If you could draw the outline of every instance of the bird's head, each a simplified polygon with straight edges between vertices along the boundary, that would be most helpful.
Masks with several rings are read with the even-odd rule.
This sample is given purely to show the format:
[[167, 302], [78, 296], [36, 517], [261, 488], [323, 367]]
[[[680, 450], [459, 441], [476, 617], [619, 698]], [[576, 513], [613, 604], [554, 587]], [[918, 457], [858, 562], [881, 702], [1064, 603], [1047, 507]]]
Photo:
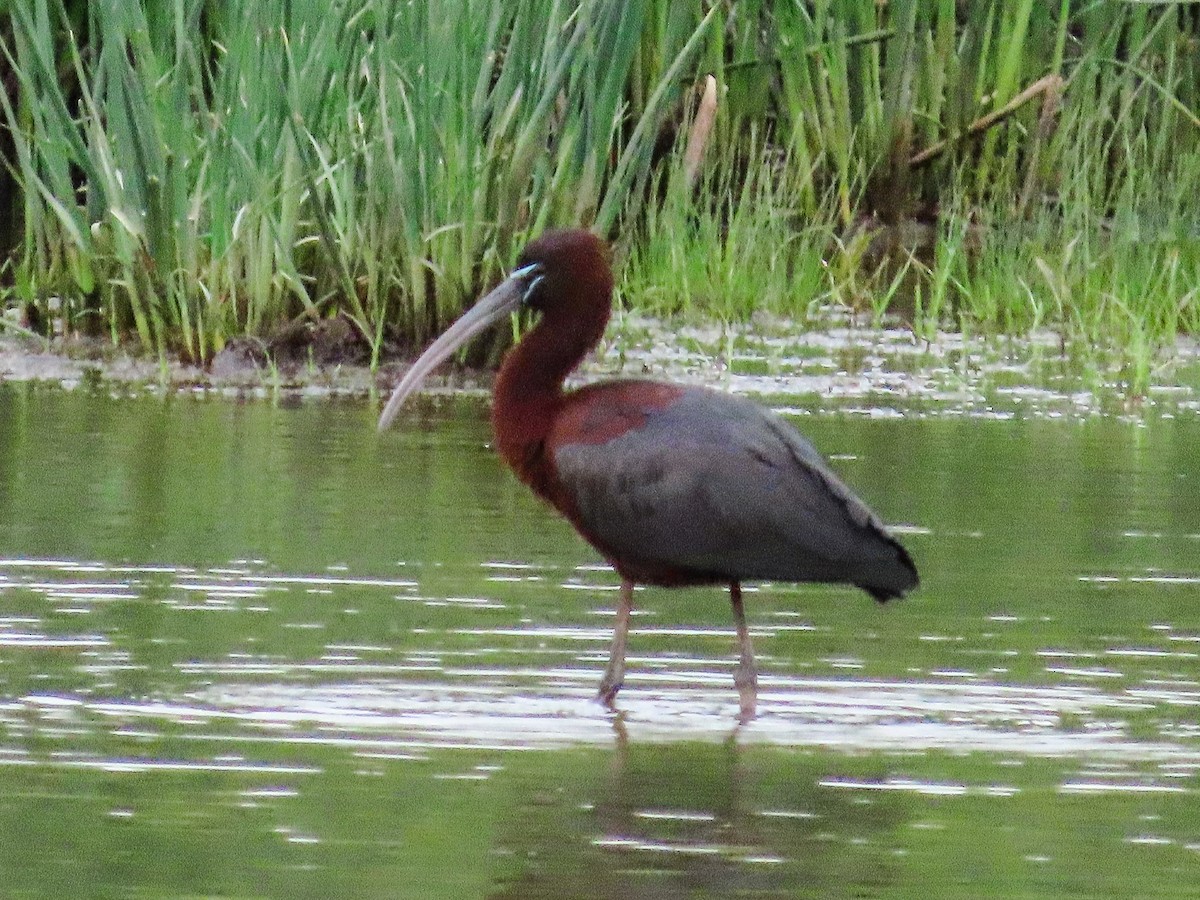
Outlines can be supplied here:
[[540, 313], [571, 306], [575, 302], [594, 302], [594, 293], [603, 292], [603, 302], [607, 303], [612, 287], [609, 246], [592, 232], [574, 229], [547, 231], [524, 248], [510, 277], [523, 281], [525, 286], [520, 305]]
[[482, 298], [433, 343], [412, 366], [394, 390], [380, 418], [379, 427], [381, 431], [388, 427], [404, 402], [420, 385], [433, 369], [481, 331], [523, 309], [530, 309], [544, 316], [572, 315], [603, 306], [605, 320], [612, 289], [612, 277], [607, 244], [591, 232], [573, 229], [548, 231], [525, 247], [508, 277]]

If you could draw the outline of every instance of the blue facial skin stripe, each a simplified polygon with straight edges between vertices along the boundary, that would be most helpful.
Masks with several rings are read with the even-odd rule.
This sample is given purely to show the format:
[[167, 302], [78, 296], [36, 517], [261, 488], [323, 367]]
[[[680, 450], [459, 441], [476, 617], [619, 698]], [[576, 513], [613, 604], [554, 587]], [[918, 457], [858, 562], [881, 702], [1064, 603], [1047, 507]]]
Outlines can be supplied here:
[[540, 274], [542, 267], [539, 263], [532, 263], [512, 271], [509, 276], [509, 281], [522, 279], [531, 275], [535, 275], [525, 289], [522, 298], [522, 303], [527, 302], [533, 291], [542, 280], [544, 276]]

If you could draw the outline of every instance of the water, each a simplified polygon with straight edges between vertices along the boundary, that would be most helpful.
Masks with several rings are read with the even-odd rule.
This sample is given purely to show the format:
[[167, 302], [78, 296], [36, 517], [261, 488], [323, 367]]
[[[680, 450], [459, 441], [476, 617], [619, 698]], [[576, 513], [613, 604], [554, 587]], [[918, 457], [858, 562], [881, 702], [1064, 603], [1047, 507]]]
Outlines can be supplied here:
[[485, 403], [477, 397], [419, 399], [396, 431], [376, 437], [373, 408], [354, 400], [232, 402], [203, 395], [131, 396], [0, 385], [0, 869], [4, 896], [550, 898], [1027, 896], [1196, 896], [1200, 875], [1200, 421], [1185, 403], [1101, 416], [1093, 406], [1008, 388], [937, 415], [926, 397], [821, 404], [810, 396], [773, 395], [864, 497], [903, 534], [924, 578], [920, 593], [882, 608], [846, 588], [761, 584], [746, 599], [762, 675], [759, 719], [736, 729], [733, 627], [722, 590], [639, 590], [620, 719], [591, 700], [605, 659], [617, 579], [565, 524], [516, 485], [489, 450]]

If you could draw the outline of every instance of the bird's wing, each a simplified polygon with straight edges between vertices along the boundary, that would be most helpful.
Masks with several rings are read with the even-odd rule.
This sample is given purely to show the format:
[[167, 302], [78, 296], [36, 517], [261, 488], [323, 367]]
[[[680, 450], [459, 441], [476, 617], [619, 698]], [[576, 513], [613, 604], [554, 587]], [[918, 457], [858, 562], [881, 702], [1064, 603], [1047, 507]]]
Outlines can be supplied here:
[[[917, 576], [909, 558], [871, 511], [836, 477], [809, 442], [777, 416], [744, 399], [697, 388], [681, 389], [670, 404], [639, 404], [637, 390], [613, 388], [607, 398], [599, 390], [587, 398], [590, 420], [606, 439], [597, 442], [585, 434], [554, 434], [551, 444], [555, 466], [585, 528], [613, 558], [733, 579], [846, 581], [858, 584], [879, 596], [892, 596], [915, 586]], [[622, 431], [603, 424], [610, 418], [633, 425]]]

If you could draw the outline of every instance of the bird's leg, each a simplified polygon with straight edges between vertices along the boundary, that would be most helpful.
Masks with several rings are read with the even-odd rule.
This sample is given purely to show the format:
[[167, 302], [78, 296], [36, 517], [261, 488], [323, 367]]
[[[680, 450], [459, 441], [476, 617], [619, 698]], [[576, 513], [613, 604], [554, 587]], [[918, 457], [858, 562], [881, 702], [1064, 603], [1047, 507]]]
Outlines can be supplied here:
[[611, 707], [615, 698], [623, 683], [624, 674], [627, 637], [632, 609], [633, 582], [624, 578], [621, 585], [609, 659], [599, 687], [598, 697], [602, 702]]
[[740, 711], [739, 720], [744, 724], [754, 718], [756, 705], [757, 683], [757, 670], [751, 641], [745, 618], [740, 583], [734, 580], [729, 586], [731, 603], [737, 632], [739, 651], [739, 664], [734, 676], [734, 682], [739, 694]]

